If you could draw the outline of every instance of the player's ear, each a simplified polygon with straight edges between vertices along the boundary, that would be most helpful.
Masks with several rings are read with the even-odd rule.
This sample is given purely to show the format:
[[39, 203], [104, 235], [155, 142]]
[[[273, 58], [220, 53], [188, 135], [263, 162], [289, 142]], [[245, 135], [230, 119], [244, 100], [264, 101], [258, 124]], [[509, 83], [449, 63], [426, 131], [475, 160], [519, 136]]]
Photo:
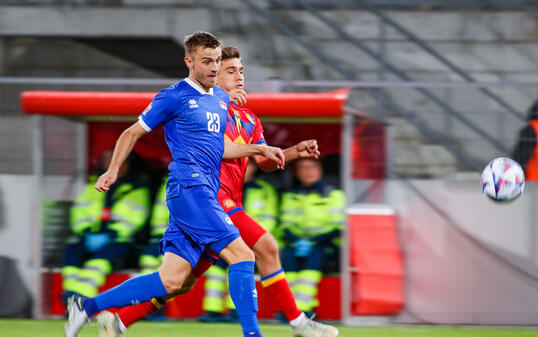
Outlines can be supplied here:
[[188, 55], [187, 55], [184, 57], [184, 61], [186, 65], [190, 70], [192, 66], [192, 57]]

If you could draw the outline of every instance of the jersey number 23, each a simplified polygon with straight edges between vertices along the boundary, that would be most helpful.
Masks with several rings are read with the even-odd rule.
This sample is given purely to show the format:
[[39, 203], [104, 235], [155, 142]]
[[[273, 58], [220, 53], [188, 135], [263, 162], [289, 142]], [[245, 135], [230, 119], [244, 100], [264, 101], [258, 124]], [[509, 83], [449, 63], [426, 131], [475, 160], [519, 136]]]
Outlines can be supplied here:
[[206, 112], [206, 114], [208, 121], [207, 120], [208, 131], [218, 133], [220, 130], [220, 118], [218, 114], [216, 113]]

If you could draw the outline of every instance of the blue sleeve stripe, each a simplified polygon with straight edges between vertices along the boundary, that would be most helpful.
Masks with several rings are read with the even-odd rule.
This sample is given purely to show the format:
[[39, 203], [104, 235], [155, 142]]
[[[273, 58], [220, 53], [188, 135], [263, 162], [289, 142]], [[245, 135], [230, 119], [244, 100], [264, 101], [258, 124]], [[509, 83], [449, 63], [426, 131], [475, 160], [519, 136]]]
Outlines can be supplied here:
[[263, 140], [258, 140], [260, 141], [256, 142], [257, 146], [259, 144], [263, 144], [261, 143], [267, 144], [267, 142], [266, 141], [262, 139]]
[[243, 211], [243, 208], [241, 207], [236, 207], [227, 212], [228, 215], [230, 216], [234, 214], [235, 213], [240, 212], [238, 211]]
[[283, 272], [284, 272], [283, 268], [280, 269], [275, 272], [271, 274], [261, 278], [261, 281], [264, 281], [269, 279]]
[[139, 123], [142, 127], [142, 128], [148, 132], [152, 131], [152, 127], [151, 129], [144, 121], [141, 115], [140, 117], [139, 115], [138, 119]]

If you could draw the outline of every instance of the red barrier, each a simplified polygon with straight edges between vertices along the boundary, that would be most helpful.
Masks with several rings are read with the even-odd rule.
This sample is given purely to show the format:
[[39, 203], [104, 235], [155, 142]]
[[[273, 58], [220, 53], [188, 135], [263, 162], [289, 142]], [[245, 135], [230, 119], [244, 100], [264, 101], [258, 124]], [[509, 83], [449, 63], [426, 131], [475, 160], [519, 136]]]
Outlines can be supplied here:
[[[152, 92], [118, 92], [58, 91], [24, 91], [21, 95], [21, 106], [23, 111], [30, 114], [69, 116], [137, 116], [144, 110], [156, 94]], [[260, 117], [284, 117], [291, 118], [295, 117], [312, 118], [340, 118], [343, 114], [345, 102], [349, 94], [349, 89], [341, 89], [336, 91], [323, 93], [252, 93], [248, 95], [246, 107], [253, 110]]]
[[[42, 299], [43, 307], [43, 314], [47, 316], [64, 316], [66, 308], [62, 300], [62, 278], [61, 273], [46, 272], [42, 274], [43, 294], [42, 293], [43, 301]], [[103, 286], [99, 288], [99, 292], [105, 291], [125, 281], [134, 275], [121, 273], [114, 273], [109, 275], [108, 276], [106, 282]]]
[[[195, 318], [203, 313], [202, 305], [202, 301], [204, 293], [204, 283], [205, 277], [202, 276], [189, 293], [180, 296], [167, 303], [165, 312], [165, 316], [171, 318]], [[341, 317], [340, 304], [341, 296], [340, 277], [324, 277], [320, 283], [318, 297], [320, 304], [316, 311], [318, 318], [322, 320], [339, 320]], [[56, 272], [52, 273], [47, 272], [42, 275], [43, 287], [42, 299], [43, 307], [43, 312], [45, 316], [65, 316], [65, 307], [61, 300], [62, 284], [62, 279], [61, 274]], [[258, 317], [262, 319], [273, 319], [279, 308], [272, 297], [261, 286], [260, 282], [256, 282], [257, 289], [259, 295], [258, 300], [259, 308]], [[113, 273], [107, 276], [107, 280], [104, 286], [100, 288], [100, 293], [119, 284], [134, 275], [123, 273]]]
[[376, 314], [393, 314], [399, 312], [404, 307], [404, 274], [402, 254], [399, 245], [394, 211], [383, 205], [364, 205], [351, 206], [348, 210], [349, 236], [349, 242], [351, 250], [350, 263], [356, 270], [352, 275], [352, 306], [351, 311], [353, 315]]
[[379, 123], [365, 120], [364, 122], [356, 124], [354, 127], [352, 143], [352, 175], [353, 179], [384, 179], [386, 170], [386, 130], [384, 125]]

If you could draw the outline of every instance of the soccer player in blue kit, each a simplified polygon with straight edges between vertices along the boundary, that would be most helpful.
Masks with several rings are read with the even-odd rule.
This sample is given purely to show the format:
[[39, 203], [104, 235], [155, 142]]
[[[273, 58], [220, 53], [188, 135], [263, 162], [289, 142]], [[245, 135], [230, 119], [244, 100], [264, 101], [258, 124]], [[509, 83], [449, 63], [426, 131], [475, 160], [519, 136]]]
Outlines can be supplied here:
[[280, 148], [251, 144], [238, 144], [225, 141], [224, 136], [229, 98], [226, 92], [215, 86], [221, 59], [221, 42], [208, 32], [197, 32], [185, 38], [185, 62], [189, 70], [189, 77], [161, 91], [142, 114], [137, 122], [123, 132], [117, 141], [109, 169], [96, 181], [95, 188], [100, 191], [107, 191], [116, 180], [119, 168], [141, 136], [163, 123], [165, 138], [173, 158], [167, 188], [167, 204], [170, 211], [169, 226], [159, 244], [164, 257], [159, 272], [136, 277], [93, 298], [84, 299], [71, 297], [68, 304], [68, 320], [65, 327], [66, 337], [75, 337], [91, 316], [107, 308], [131, 305], [174, 294], [180, 292], [188, 276], [202, 255], [208, 256], [208, 251], [218, 254], [230, 265], [229, 272], [230, 293], [237, 308], [244, 336], [255, 337], [261, 336], [257, 320], [257, 296], [254, 278], [254, 255], [241, 238], [237, 229], [219, 204], [217, 197], [221, 160], [262, 155], [276, 162], [279, 169], [284, 167], [284, 156]]

